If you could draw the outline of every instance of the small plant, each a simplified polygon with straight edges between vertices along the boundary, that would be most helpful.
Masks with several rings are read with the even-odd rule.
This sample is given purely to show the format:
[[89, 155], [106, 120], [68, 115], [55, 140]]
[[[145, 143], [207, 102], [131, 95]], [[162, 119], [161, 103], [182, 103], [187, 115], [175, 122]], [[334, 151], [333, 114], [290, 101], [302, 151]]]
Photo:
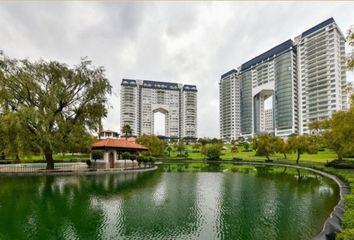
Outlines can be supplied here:
[[138, 166], [140, 166], [140, 165], [144, 160], [144, 156], [138, 156], [137, 158]]
[[93, 150], [91, 153], [91, 157], [93, 160], [97, 160], [102, 159], [104, 158], [104, 154], [103, 151], [101, 151]]
[[126, 152], [125, 152], [123, 153], [122, 154], [122, 159], [126, 159], [124, 160], [129, 159], [130, 159], [130, 153]]

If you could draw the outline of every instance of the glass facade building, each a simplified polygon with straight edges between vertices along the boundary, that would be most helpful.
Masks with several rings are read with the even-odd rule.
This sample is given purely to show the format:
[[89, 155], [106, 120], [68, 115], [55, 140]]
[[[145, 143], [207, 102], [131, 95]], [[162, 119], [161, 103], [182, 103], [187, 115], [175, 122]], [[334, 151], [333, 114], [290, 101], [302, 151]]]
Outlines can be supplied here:
[[[346, 81], [345, 63], [344, 38], [334, 20], [330, 18], [304, 32], [293, 41], [290, 39], [248, 61], [237, 68], [237, 77], [240, 83], [238, 88], [240, 111], [239, 109], [240, 120], [239, 124], [240, 132], [239, 136], [234, 135], [231, 139], [241, 136], [246, 137], [265, 132], [272, 132], [278, 136], [288, 136], [293, 133], [298, 134], [308, 133], [307, 126], [311, 121], [328, 117], [334, 112], [347, 108]], [[223, 108], [224, 102], [234, 101], [232, 96], [220, 96], [220, 108]], [[225, 116], [229, 113], [220, 111], [220, 126], [225, 125]], [[222, 139], [225, 135], [225, 129], [220, 128], [220, 135]], [[220, 87], [225, 79], [222, 77], [219, 83]], [[273, 129], [269, 129], [269, 122], [272, 123]], [[268, 117], [272, 115], [272, 121]]]

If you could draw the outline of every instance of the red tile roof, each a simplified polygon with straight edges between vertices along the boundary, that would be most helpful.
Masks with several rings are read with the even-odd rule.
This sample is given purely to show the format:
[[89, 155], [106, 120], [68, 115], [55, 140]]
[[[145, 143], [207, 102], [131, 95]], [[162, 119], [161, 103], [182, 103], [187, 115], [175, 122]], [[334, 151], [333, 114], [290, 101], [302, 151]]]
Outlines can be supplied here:
[[118, 139], [109, 138], [105, 139], [99, 140], [93, 144], [92, 145], [91, 147], [93, 148], [108, 147], [115, 148], [132, 149], [143, 150], [147, 150], [149, 149], [144, 146], [139, 144], [137, 144], [128, 140], [122, 139], [124, 138]]

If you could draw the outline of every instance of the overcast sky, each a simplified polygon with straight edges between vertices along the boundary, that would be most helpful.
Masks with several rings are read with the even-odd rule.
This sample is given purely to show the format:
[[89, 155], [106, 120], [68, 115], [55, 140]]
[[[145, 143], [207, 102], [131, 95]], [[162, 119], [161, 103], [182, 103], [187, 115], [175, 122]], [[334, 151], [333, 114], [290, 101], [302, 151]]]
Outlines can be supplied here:
[[[122, 78], [143, 79], [193, 84], [198, 86], [198, 136], [219, 137], [219, 108], [218, 85], [220, 75], [288, 39], [293, 38], [309, 28], [332, 16], [345, 34], [354, 21], [354, 2], [348, 2], [227, 2], [136, 2], [132, 3], [116, 2], [93, 2], [14, 2], [0, 2], [0, 48], [9, 57], [22, 58], [56, 60], [73, 65], [78, 63], [81, 57], [87, 56], [92, 60], [94, 65], [105, 67], [107, 76], [113, 87], [108, 117], [104, 122], [104, 128], [120, 131], [119, 104], [120, 83]], [[354, 79], [351, 73], [347, 78]]]

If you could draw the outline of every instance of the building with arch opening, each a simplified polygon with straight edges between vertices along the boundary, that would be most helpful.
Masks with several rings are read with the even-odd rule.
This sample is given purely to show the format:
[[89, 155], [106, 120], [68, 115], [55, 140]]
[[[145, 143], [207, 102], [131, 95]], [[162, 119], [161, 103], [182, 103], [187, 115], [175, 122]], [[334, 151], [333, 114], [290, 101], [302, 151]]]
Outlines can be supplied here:
[[169, 139], [197, 139], [197, 87], [194, 85], [185, 85], [176, 83], [152, 81], [148, 80], [122, 79], [121, 85], [120, 100], [121, 105], [120, 110], [120, 117], [121, 127], [126, 124], [131, 125], [133, 136], [150, 135], [154, 134], [154, 124], [156, 112], [164, 115], [165, 126], [165, 134], [160, 134]]

